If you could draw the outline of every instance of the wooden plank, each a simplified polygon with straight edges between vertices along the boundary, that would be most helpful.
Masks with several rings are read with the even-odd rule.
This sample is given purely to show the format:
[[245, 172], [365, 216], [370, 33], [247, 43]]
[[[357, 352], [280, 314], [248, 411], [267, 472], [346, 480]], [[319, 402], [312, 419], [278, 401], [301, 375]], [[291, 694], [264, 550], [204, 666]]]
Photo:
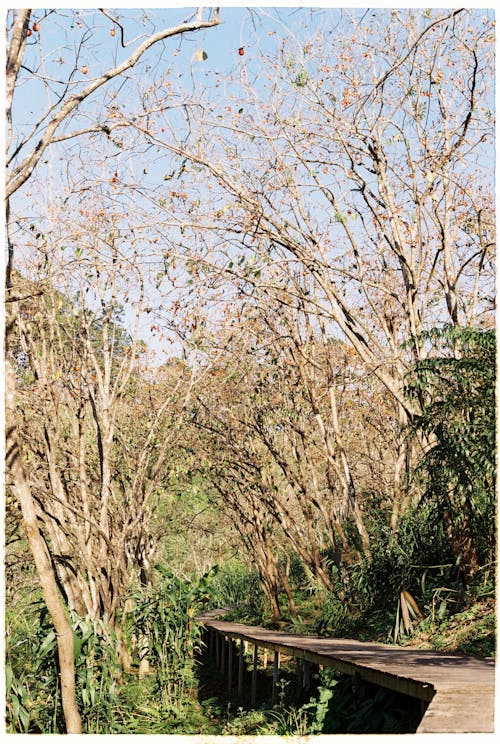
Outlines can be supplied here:
[[494, 710], [494, 689], [492, 686], [487, 695], [485, 689], [478, 690], [469, 687], [460, 690], [452, 689], [438, 691], [430, 703], [416, 733], [434, 733], [438, 731], [446, 731], [446, 733], [478, 733], [493, 732]]
[[400, 692], [430, 703], [418, 729], [418, 733], [480, 733], [493, 732], [494, 714], [494, 661], [418, 649], [350, 640], [300, 636], [234, 623], [227, 623], [200, 616], [199, 621], [221, 633], [245, 643], [254, 643], [254, 666], [252, 672], [252, 687], [254, 700], [256, 687], [257, 645], [307, 662], [333, 667], [346, 674], [357, 674], [368, 681], [395, 691]]

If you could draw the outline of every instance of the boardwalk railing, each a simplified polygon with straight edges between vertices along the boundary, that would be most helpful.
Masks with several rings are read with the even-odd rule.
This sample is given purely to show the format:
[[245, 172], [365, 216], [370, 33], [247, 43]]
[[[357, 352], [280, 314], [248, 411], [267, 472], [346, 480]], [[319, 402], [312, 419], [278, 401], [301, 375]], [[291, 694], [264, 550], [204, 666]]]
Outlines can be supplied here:
[[233, 656], [235, 652], [234, 641], [238, 641], [238, 659], [237, 694], [241, 697], [243, 690], [244, 655], [250, 644], [253, 648], [253, 659], [251, 685], [251, 704], [255, 705], [259, 648], [273, 653], [273, 697], [276, 697], [279, 677], [280, 653], [295, 658], [302, 664], [302, 681], [304, 688], [309, 686], [311, 664], [330, 666], [345, 674], [355, 675], [380, 686], [421, 700], [423, 716], [416, 733], [489, 733], [494, 731], [494, 702], [495, 666], [493, 661], [431, 651], [344, 639], [334, 639], [295, 635], [242, 624], [227, 622], [217, 619], [224, 611], [206, 612], [197, 619], [206, 628], [208, 650], [215, 658], [217, 667], [225, 674], [228, 690], [233, 690]]

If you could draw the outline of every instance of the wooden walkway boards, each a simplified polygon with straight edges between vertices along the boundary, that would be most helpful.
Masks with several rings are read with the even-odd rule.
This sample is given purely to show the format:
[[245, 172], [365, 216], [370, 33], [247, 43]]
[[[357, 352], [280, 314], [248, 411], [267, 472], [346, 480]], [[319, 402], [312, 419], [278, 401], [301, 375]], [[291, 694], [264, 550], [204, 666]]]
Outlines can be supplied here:
[[303, 636], [269, 630], [263, 628], [218, 620], [215, 612], [202, 614], [198, 619], [206, 628], [228, 639], [238, 639], [259, 647], [317, 664], [332, 666], [340, 672], [351, 675], [356, 674], [368, 681], [389, 689], [412, 696], [429, 704], [416, 733], [490, 733], [494, 731], [495, 665], [493, 660], [484, 660], [452, 654], [352, 640]]

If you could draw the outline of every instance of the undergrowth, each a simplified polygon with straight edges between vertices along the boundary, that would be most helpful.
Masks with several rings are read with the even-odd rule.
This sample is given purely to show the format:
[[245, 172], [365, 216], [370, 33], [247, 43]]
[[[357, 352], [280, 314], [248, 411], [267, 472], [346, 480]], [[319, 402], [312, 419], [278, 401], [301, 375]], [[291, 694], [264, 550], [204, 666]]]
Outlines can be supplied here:
[[[99, 620], [71, 614], [70, 621], [73, 628], [78, 707], [81, 715], [83, 732], [98, 734], [125, 733], [189, 733], [200, 725], [203, 715], [196, 699], [196, 680], [194, 672], [194, 657], [200, 646], [200, 628], [194, 619], [207, 597], [208, 575], [193, 582], [182, 581], [161, 566], [156, 566], [160, 578], [154, 587], [139, 588], [134, 592], [134, 610], [122, 619], [120, 636]], [[26, 597], [24, 602], [18, 599], [15, 612], [6, 612], [6, 725], [8, 733], [63, 733], [65, 729], [60, 697], [56, 636], [43, 601]], [[125, 672], [119, 660], [122, 643], [130, 655], [130, 670]], [[141, 659], [148, 662], [149, 669], [142, 672]]]

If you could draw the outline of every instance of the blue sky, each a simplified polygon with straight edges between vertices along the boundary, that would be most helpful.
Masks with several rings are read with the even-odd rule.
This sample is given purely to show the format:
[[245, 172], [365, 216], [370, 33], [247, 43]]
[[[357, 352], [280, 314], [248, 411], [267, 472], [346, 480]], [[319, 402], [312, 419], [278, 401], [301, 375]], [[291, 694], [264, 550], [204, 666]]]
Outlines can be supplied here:
[[[318, 3], [313, 5], [293, 6], [287, 3], [245, 7], [232, 2], [229, 6], [221, 5], [221, 26], [166, 41], [161, 57], [157, 48], [150, 49], [141, 65], [151, 66], [151, 79], [163, 75], [169, 67], [172, 71], [172, 78], [180, 77], [180, 82], [186, 90], [191, 84], [202, 85], [216, 73], [223, 79], [237, 78], [242, 71], [258, 80], [260, 70], [259, 55], [273, 49], [276, 42], [272, 35], [286, 37], [293, 46], [295, 33], [301, 37], [300, 26], [308, 37], [317, 25], [322, 28], [333, 26], [340, 8], [362, 8], [364, 4]], [[72, 4], [62, 3], [57, 7], [61, 10], [56, 23], [43, 24], [39, 36], [32, 40], [33, 51], [43, 50], [46, 71], [56, 79], [61, 71], [61, 80], [73, 68], [79, 43], [88, 30], [88, 40], [74, 75], [75, 89], [129, 54], [134, 47], [121, 50], [117, 35], [111, 37], [112, 22], [89, 3], [79, 3], [80, 13], [75, 17]], [[180, 3], [138, 5], [134, 3], [121, 3], [119, 10], [108, 10], [126, 20], [127, 31], [132, 37], [150, 29], [148, 19], [145, 28], [141, 26], [143, 11], [147, 7], [147, 16], [156, 27], [176, 24], [190, 17], [194, 10]], [[16, 123], [30, 126], [45, 103], [39, 89], [30, 84], [19, 88], [16, 95], [17, 109]], [[163, 161], [150, 170], [149, 178], [162, 181], [164, 169], [169, 167], [164, 155]], [[89, 108], [99, 116], [102, 97], [99, 92], [93, 99]], [[204, 62], [197, 62], [192, 55], [201, 48], [209, 55]], [[133, 79], [130, 86], [129, 104], [132, 111], [137, 104], [133, 96]], [[427, 3], [418, 4], [412, 3], [411, 7], [442, 7], [441, 3]], [[33, 18], [42, 18], [44, 10], [34, 9]], [[89, 68], [85, 76], [80, 72], [83, 65]], [[239, 47], [244, 47], [245, 53], [242, 57], [238, 53]], [[370, 3], [371, 8], [381, 7], [382, 3]]]

